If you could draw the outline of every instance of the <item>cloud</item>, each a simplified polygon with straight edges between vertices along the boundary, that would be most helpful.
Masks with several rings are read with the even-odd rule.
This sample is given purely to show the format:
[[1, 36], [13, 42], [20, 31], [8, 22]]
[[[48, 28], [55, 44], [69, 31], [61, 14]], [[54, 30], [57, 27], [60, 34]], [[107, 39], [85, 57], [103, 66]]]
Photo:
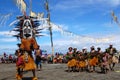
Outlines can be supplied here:
[[[110, 0], [108, 1], [108, 0], [103, 0], [103, 2], [104, 4], [107, 4], [113, 7], [116, 7], [120, 5], [120, 0]], [[100, 1], [100, 0], [99, 0]], [[101, 1], [102, 1], [102, 0]]]
[[[62, 1], [63, 0], [59, 1], [56, 5], [52, 6], [53, 10], [52, 11], [55, 17], [60, 16], [66, 16], [62, 18], [69, 21], [73, 21], [74, 22], [75, 20], [79, 20], [79, 19], [84, 21], [85, 18], [88, 18], [89, 21], [89, 17], [93, 16], [92, 17], [96, 16], [96, 14], [102, 17], [104, 16], [105, 17], [109, 15], [110, 15], [110, 11], [115, 9], [119, 7], [120, 6], [120, 2], [119, 2], [120, 0], [66, 0]], [[65, 15], [62, 15], [63, 14]]]
[[[86, 46], [89, 51], [91, 46], [95, 46], [95, 48], [100, 47], [101, 47], [103, 51], [108, 47], [109, 47], [110, 44], [114, 44], [112, 45], [115, 46], [119, 51], [120, 47], [119, 49], [120, 45], [119, 47], [120, 43], [120, 35], [119, 37], [116, 33], [112, 35], [108, 35], [106, 34], [102, 35], [102, 37], [97, 38], [95, 37], [99, 35], [93, 35], [95, 34], [88, 35], [93, 37], [89, 38], [90, 37], [85, 37], [71, 36], [67, 37], [69, 36], [67, 36], [63, 38], [54, 39], [53, 42], [54, 40], [53, 44], [54, 42], [54, 51], [57, 52], [63, 52], [63, 53], [67, 52], [68, 47], [73, 46], [71, 47], [78, 48], [78, 50], [81, 50], [84, 46], [85, 48]], [[52, 50], [51, 49], [50, 44], [42, 44], [42, 48], [41, 46], [42, 49], [46, 49], [47, 51], [51, 53]]]
[[89, 3], [92, 4], [98, 4], [111, 7], [116, 7], [120, 5], [120, 0], [86, 0], [89, 5]]
[[0, 31], [0, 35], [7, 36], [13, 36], [11, 35], [16, 34], [16, 32], [14, 31]]
[[0, 45], [0, 55], [4, 53], [5, 52], [8, 54], [14, 54], [16, 49], [17, 49], [17, 46], [15, 45], [11, 45], [5, 44], [7, 45]]
[[9, 14], [0, 14], [0, 25], [3, 25], [1, 26], [5, 25], [8, 20], [9, 20], [10, 16], [12, 16], [12, 13], [7, 13]]
[[0, 42], [14, 42], [18, 40], [15, 38], [0, 38]]
[[[53, 31], [58, 31], [62, 33], [63, 30], [63, 34], [60, 34], [62, 35], [65, 37], [62, 37], [59, 35], [59, 37], [56, 37], [58, 38], [54, 40], [54, 42], [55, 48], [60, 49], [62, 49], [58, 47], [64, 47], [65, 46], [69, 47], [70, 45], [77, 46], [81, 45], [81, 44], [85, 46], [87, 46], [89, 43], [89, 46], [93, 44], [98, 44], [96, 45], [100, 44], [98, 45], [102, 44], [115, 43], [119, 41], [113, 42], [115, 41], [115, 37], [119, 37], [114, 35], [116, 34], [111, 34], [113, 35], [109, 34], [100, 33], [96, 34], [98, 33], [94, 33], [83, 35], [78, 35], [74, 33], [67, 31], [68, 30], [68, 28], [68, 27], [65, 25], [62, 25], [58, 26], [54, 24], [52, 24]], [[66, 29], [67, 29], [67, 30], [65, 30], [61, 28], [65, 26], [66, 27], [67, 27]], [[103, 24], [103, 26], [108, 26], [107, 22], [106, 24]], [[77, 29], [80, 27], [76, 25], [76, 27], [75, 25], [76, 29]], [[57, 36], [58, 36], [57, 33], [54, 37]], [[85, 30], [83, 27], [83, 32]], [[59, 43], [61, 44], [58, 44]]]
[[0, 37], [0, 42], [14, 42], [18, 40], [14, 37], [12, 37], [13, 34], [17, 34], [16, 33], [12, 31], [13, 32], [7, 31], [1, 31], [0, 33], [1, 39]]
[[[87, 7], [96, 6], [96, 7], [104, 6], [108, 7], [106, 6], [111, 7], [116, 7], [120, 5], [120, 0], [75, 0], [69, 1], [71, 0], [65, 0], [67, 1], [62, 1], [60, 2], [56, 5], [57, 9], [63, 9], [64, 10], [69, 9], [82, 8], [87, 6]], [[91, 5], [92, 6], [90, 6], [90, 5]], [[98, 6], [98, 5], [99, 5], [100, 6]]]
[[[80, 50], [84, 47], [87, 47], [88, 51], [89, 49], [93, 44], [97, 49], [97, 47], [101, 47], [104, 52], [104, 49], [108, 47], [110, 43], [111, 44], [112, 43], [115, 47], [119, 48], [120, 46], [119, 47], [120, 43], [120, 39], [119, 35], [118, 35], [114, 33], [113, 35], [109, 35], [105, 34], [104, 36], [104, 34], [99, 37], [99, 38], [95, 36], [99, 36], [96, 34], [97, 35], [93, 34], [89, 34], [85, 36], [87, 37], [83, 37], [78, 35], [75, 36], [75, 35], [70, 36], [72, 35], [65, 36], [61, 38], [59, 34], [59, 37], [58, 38], [53, 40], [54, 42], [54, 52], [61, 52], [66, 53], [68, 48], [69, 47], [71, 46], [75, 48], [79, 48], [77, 49]], [[0, 49], [2, 49], [2, 51], [8, 50], [9, 53], [11, 53], [15, 51], [16, 47], [15, 45], [12, 47], [9, 46], [9, 45], [6, 45], [2, 46], [1, 45]], [[48, 53], [51, 53], [52, 49], [51, 51], [50, 41], [49, 43], [45, 42], [47, 43], [41, 44], [40, 43], [41, 49], [44, 49], [48, 51]], [[9, 40], [10, 41], [14, 41], [12, 42], [16, 41], [16, 39], [10, 38], [1, 38], [0, 41], [4, 41], [4, 42]], [[8, 32], [1, 32], [0, 34], [6, 33]], [[9, 51], [12, 50], [11, 52]], [[4, 47], [4, 49], [2, 48]], [[89, 37], [90, 36], [92, 37]], [[7, 48], [9, 49], [6, 49]]]
[[111, 23], [109, 22], [107, 23], [103, 23], [102, 26], [105, 27], [109, 27], [107, 28], [113, 27], [115, 26]]
[[0, 35], [4, 35], [8, 33], [8, 31], [0, 31]]

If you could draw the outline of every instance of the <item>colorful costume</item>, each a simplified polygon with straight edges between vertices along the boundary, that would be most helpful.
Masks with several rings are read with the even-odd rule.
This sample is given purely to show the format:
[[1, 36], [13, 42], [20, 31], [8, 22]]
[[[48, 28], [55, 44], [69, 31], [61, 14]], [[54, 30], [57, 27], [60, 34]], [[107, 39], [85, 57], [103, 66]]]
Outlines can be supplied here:
[[16, 77], [17, 77], [17, 80], [20, 80], [22, 77], [22, 71], [27, 71], [32, 70], [33, 74], [33, 80], [37, 80], [36, 75], [35, 77], [35, 73], [36, 65], [32, 55], [32, 51], [36, 49], [38, 49], [38, 45], [35, 39], [37, 33], [38, 34], [40, 33], [36, 31], [38, 31], [37, 28], [39, 25], [38, 25], [39, 23], [34, 20], [33, 22], [33, 19], [35, 18], [28, 16], [24, 16], [26, 15], [18, 17], [19, 21], [17, 25], [17, 27], [12, 31], [16, 31], [20, 33], [16, 35], [14, 35], [14, 36], [22, 40], [21, 41], [21, 42], [19, 46], [20, 53], [20, 57], [18, 54], [18, 59], [16, 65], [18, 73]]
[[[90, 54], [90, 58], [88, 62], [90, 69], [90, 71], [95, 71], [95, 67], [98, 63], [97, 53], [94, 48], [94, 46], [92, 46], [91, 49]], [[93, 67], [93, 68], [92, 69], [92, 67]]]
[[110, 54], [109, 55], [108, 63], [111, 70], [115, 70], [113, 69], [116, 63], [118, 63], [119, 59], [114, 55], [117, 53], [116, 47], [115, 49], [112, 44], [111, 46], [110, 44], [109, 48], [106, 49], [106, 53]]

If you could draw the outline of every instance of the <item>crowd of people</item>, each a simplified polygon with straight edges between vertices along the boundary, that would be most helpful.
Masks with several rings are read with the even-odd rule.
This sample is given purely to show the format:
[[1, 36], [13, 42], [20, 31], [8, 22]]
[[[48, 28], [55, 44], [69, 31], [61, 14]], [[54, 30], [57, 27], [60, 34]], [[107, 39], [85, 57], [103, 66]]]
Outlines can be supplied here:
[[15, 56], [11, 54], [7, 54], [4, 52], [0, 59], [0, 63], [15, 63], [16, 61], [16, 56]]
[[[107, 73], [108, 70], [114, 70], [115, 63], [116, 63], [120, 62], [120, 55], [116, 48], [113, 47], [113, 45], [111, 45], [106, 49], [103, 52], [99, 46], [96, 50], [94, 46], [90, 47], [90, 51], [87, 50], [87, 48], [83, 48], [82, 50], [77, 50], [77, 48], [70, 47], [68, 48], [68, 52], [64, 54], [60, 53], [57, 53], [53, 56], [52, 54], [42, 54], [42, 52], [40, 48], [38, 48], [38, 49], [34, 51], [33, 56], [34, 54], [34, 59], [38, 70], [41, 70], [42, 68], [42, 63], [63, 63], [67, 64], [68, 68], [68, 71], [88, 71], [92, 72], [95, 71], [95, 67], [98, 66], [100, 67], [102, 72], [105, 72], [105, 69]], [[20, 49], [16, 50], [15, 55], [16, 55], [17, 56], [12, 56], [11, 54], [9, 55], [8, 55], [5, 53], [4, 52], [2, 59], [1, 57], [1, 62], [4, 63], [16, 63], [17, 59], [18, 61], [17, 57], [15, 57], [18, 56], [20, 56], [19, 53], [20, 55], [20, 50], [18, 50]], [[18, 64], [20, 64], [19, 62]]]
[[99, 66], [101, 70], [101, 72], [106, 73], [110, 70], [114, 70], [114, 68], [115, 64], [119, 62], [120, 60], [120, 55], [116, 49], [116, 48], [113, 47], [113, 45], [111, 45], [106, 49], [104, 50], [106, 51], [102, 51], [100, 47], [96, 48], [98, 49], [96, 51], [94, 46], [90, 47], [90, 51], [88, 52], [86, 48], [82, 49], [81, 51], [76, 48], [69, 47], [68, 50], [69, 50], [66, 55], [66, 59], [68, 68], [68, 71], [84, 71], [95, 72], [96, 70], [95, 71], [96, 66]]

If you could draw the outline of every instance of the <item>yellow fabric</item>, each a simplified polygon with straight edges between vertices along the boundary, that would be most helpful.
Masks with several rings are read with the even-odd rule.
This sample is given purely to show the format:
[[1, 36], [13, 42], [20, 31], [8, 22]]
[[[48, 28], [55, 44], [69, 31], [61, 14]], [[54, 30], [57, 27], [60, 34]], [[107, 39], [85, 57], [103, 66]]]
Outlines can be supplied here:
[[98, 58], [95, 57], [89, 60], [89, 65], [92, 66], [96, 66], [96, 65], [98, 62]]
[[[22, 69], [27, 70], [31, 70], [36, 69], [36, 65], [33, 58], [32, 57], [31, 58], [29, 54], [28, 57], [28, 62], [24, 62], [24, 68]], [[23, 56], [24, 58], [25, 60], [25, 56]]]
[[86, 66], [86, 62], [84, 61], [80, 61], [79, 63], [79, 67], [82, 68], [84, 68]]
[[16, 67], [19, 68], [24, 68], [22, 69], [26, 71], [36, 69], [36, 65], [33, 58], [29, 55], [28, 56], [28, 62], [25, 62], [25, 54], [21, 56], [19, 56], [23, 58], [24, 62], [24, 64]]
[[[36, 40], [33, 38], [27, 39], [23, 38], [22, 40], [21, 38], [21, 44], [20, 48], [27, 51], [31, 51], [30, 46], [31, 48], [31, 44], [32, 44], [34, 49], [37, 49], [38, 47]], [[36, 69], [36, 66], [33, 58], [28, 54], [28, 62], [24, 62], [24, 68], [22, 69], [27, 70], [31, 70]], [[25, 59], [26, 57], [25, 54], [22, 56], [25, 61]]]
[[30, 47], [32, 43], [34, 49], [37, 49], [38, 47], [37, 43], [34, 38], [27, 39], [23, 38], [22, 40], [21, 38], [21, 44], [20, 48], [24, 50], [29, 51], [31, 50]]
[[75, 59], [71, 59], [73, 60], [68, 61], [67, 66], [70, 67], [76, 66], [77, 62]]

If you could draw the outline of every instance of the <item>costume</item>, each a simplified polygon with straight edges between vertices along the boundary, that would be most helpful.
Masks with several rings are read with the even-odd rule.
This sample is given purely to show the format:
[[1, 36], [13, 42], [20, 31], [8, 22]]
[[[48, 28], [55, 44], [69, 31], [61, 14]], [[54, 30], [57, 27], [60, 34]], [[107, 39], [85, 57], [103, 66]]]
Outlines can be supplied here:
[[95, 67], [98, 63], [97, 53], [96, 52], [94, 48], [95, 47], [91, 47], [90, 55], [90, 59], [89, 59], [88, 63], [90, 67], [90, 71], [95, 71]]
[[[18, 58], [16, 64], [17, 70], [18, 72], [16, 76], [17, 80], [23, 79], [22, 78], [22, 71], [27, 71], [31, 70], [33, 73], [33, 80], [37, 80], [35, 73], [36, 65], [32, 55], [32, 51], [36, 50], [37, 48], [38, 50], [38, 45], [35, 38], [37, 33], [38, 33], [36, 27], [35, 23], [30, 16], [24, 16], [26, 15], [18, 17], [19, 21], [17, 25], [18, 25], [14, 31], [16, 31], [20, 33], [17, 35], [13, 35], [16, 37], [20, 39], [21, 41], [21, 42], [18, 47], [19, 47], [20, 52], [17, 53], [18, 55], [17, 54]], [[38, 24], [37, 26], [39, 26]]]
[[[119, 62], [118, 56], [117, 58], [116, 54], [117, 52], [116, 48], [113, 47], [113, 45], [110, 45], [109, 48], [106, 49], [106, 51], [109, 55], [109, 59], [108, 62], [112, 71], [114, 69], [112, 68], [116, 65], [114, 64]], [[112, 64], [114, 66], [111, 67]]]
[[98, 62], [97, 53], [94, 49], [93, 47], [93, 51], [91, 48], [90, 56], [89, 65], [92, 66], [96, 66], [96, 65]]

